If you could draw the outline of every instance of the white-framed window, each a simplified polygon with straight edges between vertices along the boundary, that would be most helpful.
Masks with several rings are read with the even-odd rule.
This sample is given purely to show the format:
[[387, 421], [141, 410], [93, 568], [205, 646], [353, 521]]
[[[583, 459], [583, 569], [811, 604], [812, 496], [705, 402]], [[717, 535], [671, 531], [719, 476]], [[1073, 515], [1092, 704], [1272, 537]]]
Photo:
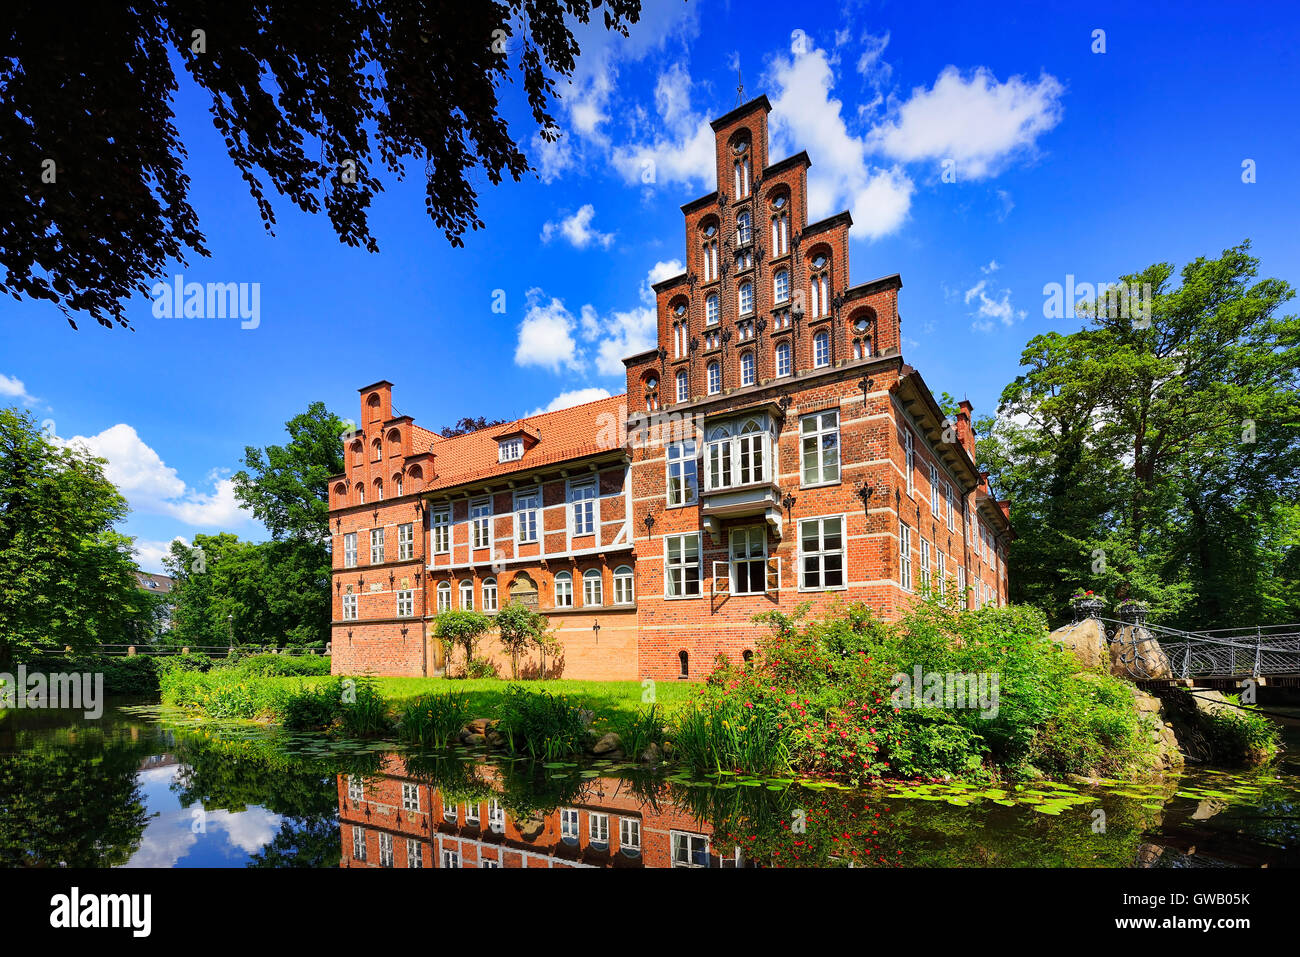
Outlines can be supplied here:
[[372, 443], [372, 453], [374, 461], [382, 461], [382, 442], [380, 438], [376, 438]]
[[641, 848], [641, 828], [639, 820], [622, 816], [619, 820], [619, 838], [620, 850], [631, 852], [639, 852]]
[[739, 315], [748, 315], [754, 312], [754, 291], [752, 282], [746, 281], [741, 283], [738, 289], [738, 309]]
[[[824, 271], [811, 277], [810, 296], [810, 315], [813, 319], [828, 314], [830, 302], [828, 274]], [[819, 261], [824, 265], [824, 256], [814, 257], [814, 266], [820, 268]]]
[[572, 535], [594, 535], [597, 522], [597, 486], [594, 479], [570, 485], [569, 493]]
[[396, 613], [398, 617], [413, 617], [414, 611], [413, 590], [409, 589], [405, 589], [396, 591]]
[[554, 581], [555, 601], [555, 607], [573, 607], [573, 595], [572, 574], [566, 571], [561, 571], [555, 575]]
[[720, 319], [719, 299], [717, 293], [711, 293], [706, 297], [705, 304], [706, 325], [716, 325]]
[[667, 505], [672, 506], [692, 505], [696, 502], [698, 493], [697, 448], [694, 439], [669, 445], [666, 452], [667, 486]]
[[342, 615], [344, 620], [356, 620], [358, 617], [358, 606], [356, 594], [349, 593], [342, 596]]
[[472, 502], [470, 508], [470, 513], [472, 536], [472, 548], [477, 549], [492, 548], [491, 524], [492, 510], [492, 503], [490, 497]]
[[900, 523], [899, 540], [900, 562], [900, 584], [905, 591], [912, 591], [911, 530], [906, 524]]
[[432, 532], [433, 550], [435, 554], [449, 553], [451, 548], [450, 523], [450, 508], [440, 508], [432, 511]]
[[741, 373], [740, 377], [742, 386], [754, 385], [755, 379], [755, 357], [753, 351], [747, 351], [741, 354], [740, 365]]
[[750, 161], [747, 155], [734, 161], [733, 167], [736, 199], [744, 199], [749, 195], [750, 187]]
[[704, 835], [685, 832], [671, 831], [671, 866], [689, 868], [706, 868], [710, 866], [709, 850], [710, 844], [708, 837]]
[[951, 531], [955, 529], [954, 498], [953, 488], [950, 482], [944, 481], [944, 497], [946, 512], [946, 520], [947, 528]]
[[771, 469], [771, 456], [772, 436], [767, 427], [766, 417], [748, 419], [737, 429], [735, 425], [720, 425], [709, 432], [706, 448], [706, 488], [711, 491], [769, 480]]
[[343, 536], [344, 550], [344, 567], [349, 568], [356, 567], [357, 563], [357, 535], [355, 532], [347, 533]]
[[482, 611], [492, 613], [498, 611], [498, 586], [495, 578], [487, 578], [482, 583], [481, 589], [482, 593]]
[[964, 565], [959, 565], [957, 571], [957, 587], [959, 599], [963, 607], [968, 607], [969, 603], [969, 597], [966, 591], [966, 569]]
[[838, 410], [831, 410], [805, 416], [800, 419], [802, 485], [809, 486], [836, 483], [840, 481], [840, 443]]
[[780, 212], [772, 217], [772, 253], [773, 257], [785, 255], [788, 251], [789, 223], [788, 213]]
[[500, 861], [492, 858], [481, 857], [479, 863], [479, 868], [484, 869], [500, 869], [502, 866]]
[[384, 560], [384, 546], [385, 530], [381, 528], [370, 530], [370, 564], [381, 564]]
[[407, 867], [410, 869], [418, 869], [423, 868], [422, 846], [418, 840], [407, 838], [406, 844]]
[[563, 840], [575, 842], [579, 839], [580, 831], [579, 811], [574, 808], [561, 808], [561, 836]]
[[436, 590], [436, 608], [438, 613], [446, 612], [451, 610], [451, 587], [449, 582], [443, 581], [438, 584]]
[[708, 363], [707, 370], [707, 390], [710, 395], [720, 393], [722, 386], [721, 371], [720, 364], [715, 361]]
[[458, 822], [458, 806], [453, 803], [449, 804], [444, 804], [443, 817], [446, 822], [454, 824]]
[[973, 517], [973, 506], [968, 502], [964, 510], [964, 521], [965, 543], [970, 544], [971, 542], [972, 529], [974, 524]]
[[742, 210], [737, 216], [737, 241], [738, 245], [746, 245], [752, 241], [752, 225], [750, 213], [746, 210]]
[[788, 270], [784, 269], [779, 269], [774, 274], [773, 280], [774, 302], [778, 304], [784, 303], [788, 301], [790, 297], [790, 275]]
[[513, 438], [504, 439], [499, 442], [499, 462], [502, 463], [516, 461], [523, 457], [524, 449], [524, 444], [523, 437], [511, 437]]
[[729, 552], [731, 572], [730, 588], [734, 595], [763, 594], [766, 590], [767, 550], [767, 534], [765, 524], [732, 529], [729, 534]]
[[398, 525], [398, 560], [409, 560], [413, 558], [414, 550], [414, 532], [413, 523], [407, 523]]
[[363, 483], [357, 483], [355, 487], [359, 504], [365, 504], [365, 492]]
[[920, 585], [922, 593], [927, 593], [932, 589], [931, 566], [931, 546], [929, 541], [922, 536], [919, 541], [920, 551]]
[[381, 867], [393, 867], [394, 862], [393, 845], [392, 835], [386, 832], [381, 831], [379, 834], [379, 862]]
[[364, 799], [364, 779], [353, 775], [347, 775], [347, 789], [348, 799], [354, 803], [361, 803]]
[[823, 367], [828, 366], [830, 362], [829, 341], [829, 334], [824, 331], [818, 333], [814, 336], [813, 344], [814, 367]]
[[445, 869], [457, 869], [461, 868], [461, 857], [459, 851], [447, 850], [442, 850], [442, 867]]
[[677, 535], [665, 536], [665, 597], [672, 598], [696, 597], [700, 595], [700, 537], [698, 532]]
[[631, 566], [623, 565], [615, 568], [613, 577], [614, 587], [614, 604], [631, 604], [634, 600], [634, 574]]
[[936, 567], [937, 589], [940, 595], [946, 595], [948, 588], [946, 569], [946, 555], [936, 547]]
[[909, 428], [904, 427], [903, 433], [904, 437], [905, 465], [907, 491], [909, 495], [915, 491], [914, 476], [915, 453], [913, 436]]
[[530, 543], [538, 541], [538, 515], [541, 499], [540, 492], [535, 489], [515, 493], [514, 499], [516, 540], [521, 543]]
[[686, 370], [679, 370], [676, 374], [676, 390], [677, 402], [685, 402], [689, 400], [689, 382]]
[[489, 830], [495, 833], [503, 833], [505, 826], [505, 813], [503, 807], [497, 799], [489, 800], [488, 819]]
[[394, 477], [395, 495], [399, 497], [403, 494], [403, 478], [400, 473]]
[[352, 829], [353, 843], [353, 859], [358, 861], [365, 862], [367, 858], [366, 834], [365, 829], [354, 825]]
[[480, 804], [474, 802], [465, 804], [465, 815], [466, 825], [472, 827], [478, 827], [480, 820]]
[[791, 375], [792, 367], [791, 347], [789, 341], [780, 341], [775, 348], [775, 372], [777, 377], [781, 377]]
[[843, 588], [845, 584], [845, 554], [844, 519], [841, 515], [799, 520], [800, 590], [822, 590]]
[[403, 782], [402, 787], [402, 806], [404, 810], [414, 812], [419, 812], [421, 808], [420, 804], [419, 787], [416, 783]]
[[939, 475], [937, 466], [933, 463], [929, 464], [930, 492], [932, 515], [937, 518], [940, 516], [940, 496]]
[[589, 838], [591, 844], [599, 846], [607, 846], [609, 842], [609, 817], [608, 813], [589, 812]]
[[603, 605], [603, 577], [600, 569], [588, 569], [583, 576], [584, 606], [598, 606]]
[[460, 609], [465, 610], [473, 610], [474, 606], [474, 586], [472, 580], [466, 579], [459, 582], [459, 601]]

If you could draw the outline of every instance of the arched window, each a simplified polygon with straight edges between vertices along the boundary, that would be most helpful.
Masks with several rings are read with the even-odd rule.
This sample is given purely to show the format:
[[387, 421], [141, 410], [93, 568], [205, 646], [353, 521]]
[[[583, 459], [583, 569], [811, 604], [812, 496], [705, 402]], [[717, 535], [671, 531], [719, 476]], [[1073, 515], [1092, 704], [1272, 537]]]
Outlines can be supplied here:
[[823, 367], [829, 365], [830, 361], [829, 342], [829, 335], [825, 330], [816, 334], [813, 341], [814, 367]]
[[631, 604], [634, 599], [634, 577], [632, 567], [625, 565], [617, 567], [614, 572], [614, 604]]
[[737, 216], [737, 245], [748, 245], [752, 240], [752, 230], [751, 217], [749, 211], [741, 211]]
[[752, 664], [753, 658], [753, 652], [749, 649], [745, 649], [742, 653], [742, 660], [747, 666]]
[[482, 603], [484, 612], [496, 612], [498, 609], [498, 590], [495, 578], [486, 578], [482, 584]]
[[355, 487], [358, 504], [365, 504], [365, 492], [363, 483], [358, 482]]
[[716, 293], [710, 293], [706, 298], [705, 307], [707, 325], [714, 325], [718, 323], [720, 318], [719, 301], [718, 297]]
[[364, 451], [362, 441], [358, 439], [352, 443], [351, 448], [353, 455], [353, 460], [355, 465], [361, 465], [364, 461]]
[[773, 257], [783, 256], [788, 252], [789, 228], [788, 197], [785, 193], [779, 193], [772, 201], [773, 213], [771, 219], [772, 232], [771, 247]]
[[412, 480], [417, 482], [422, 479], [422, 468], [418, 465], [411, 465], [407, 471]]
[[392, 429], [388, 434], [387, 441], [392, 445], [396, 446], [400, 445], [400, 431], [396, 429]]
[[596, 606], [603, 605], [603, 580], [601, 571], [597, 569], [590, 569], [583, 574], [584, 598], [584, 606]]
[[701, 273], [705, 283], [718, 279], [718, 249], [717, 234], [718, 230], [716, 222], [710, 221], [702, 226], [701, 253]]
[[380, 461], [382, 458], [382, 443], [381, 439], [377, 437], [372, 443], [372, 457], [374, 461]]
[[741, 283], [738, 289], [738, 302], [739, 314], [743, 316], [753, 313], [754, 309], [754, 291], [752, 282], [746, 281]]
[[401, 473], [396, 473], [393, 477], [393, 481], [394, 495], [400, 497], [403, 493], [403, 477]]
[[438, 613], [446, 612], [451, 610], [451, 586], [449, 582], [444, 581], [437, 584], [436, 595], [436, 607]]
[[750, 191], [751, 167], [749, 152], [749, 140], [743, 136], [732, 143], [732, 147], [735, 157], [733, 164], [733, 177], [736, 199], [742, 199], [748, 196]]
[[855, 360], [872, 356], [872, 348], [870, 335], [873, 325], [874, 313], [869, 309], [858, 314], [849, 322], [849, 334], [852, 338], [852, 353]]
[[813, 257], [811, 262], [809, 312], [811, 318], [816, 318], [828, 314], [830, 305], [829, 284], [829, 257], [824, 253], [817, 253]]
[[459, 585], [460, 607], [463, 610], [473, 610], [474, 606], [474, 588], [472, 580], [465, 579], [461, 581]]
[[689, 400], [689, 389], [688, 376], [686, 370], [679, 370], [676, 375], [676, 398], [677, 402], [685, 402]]
[[681, 678], [689, 678], [689, 656], [686, 650], [679, 651], [680, 675]]
[[572, 575], [565, 570], [556, 574], [554, 579], [555, 607], [573, 607], [573, 596]]
[[775, 351], [775, 373], [778, 377], [790, 375], [792, 370], [791, 351], [791, 347], [789, 341], [783, 341], [777, 344]]
[[713, 361], [707, 365], [707, 390], [710, 395], [719, 393], [722, 387], [720, 363]]
[[744, 386], [753, 385], [755, 381], [755, 357], [753, 351], [747, 351], [741, 355], [740, 365], [741, 371], [741, 384]]
[[347, 492], [347, 486], [343, 483], [337, 483], [334, 489], [336, 504], [343, 505]]
[[788, 301], [790, 296], [790, 292], [789, 271], [785, 269], [780, 269], [775, 272], [773, 279], [773, 290], [775, 303], [782, 304]]
[[382, 501], [384, 497], [383, 490], [383, 484], [381, 479], [375, 479], [373, 484], [374, 486], [374, 500], [377, 502]]
[[370, 421], [376, 421], [380, 416], [380, 411], [381, 401], [378, 393], [371, 393], [367, 399], [367, 405], [370, 415]]

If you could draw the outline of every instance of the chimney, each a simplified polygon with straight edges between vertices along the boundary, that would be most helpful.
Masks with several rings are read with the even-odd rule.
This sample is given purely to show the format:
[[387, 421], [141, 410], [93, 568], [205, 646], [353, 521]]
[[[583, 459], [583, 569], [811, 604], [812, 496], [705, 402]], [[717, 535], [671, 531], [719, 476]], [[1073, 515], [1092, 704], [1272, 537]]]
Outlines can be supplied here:
[[967, 400], [963, 399], [959, 404], [959, 409], [956, 422], [958, 440], [973, 461], [975, 460], [975, 441], [971, 419], [971, 414], [974, 406]]

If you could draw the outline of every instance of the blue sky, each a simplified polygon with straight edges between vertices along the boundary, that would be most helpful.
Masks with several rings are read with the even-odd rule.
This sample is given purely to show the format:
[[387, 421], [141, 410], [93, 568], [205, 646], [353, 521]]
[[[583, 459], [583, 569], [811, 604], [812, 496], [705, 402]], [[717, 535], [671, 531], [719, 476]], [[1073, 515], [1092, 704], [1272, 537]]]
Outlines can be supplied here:
[[[708, 120], [736, 106], [738, 62], [747, 99], [764, 92], [772, 102], [773, 159], [807, 148], [815, 215], [850, 209], [852, 282], [901, 272], [904, 354], [934, 388], [970, 398], [979, 414], [992, 411], [1031, 335], [1077, 328], [1079, 321], [1044, 318], [1045, 284], [1111, 280], [1155, 262], [1214, 255], [1249, 236], [1265, 273], [1300, 285], [1300, 125], [1297, 121], [1297, 15], [1279, 8], [1184, 4], [1118, 5], [960, 4], [938, 9], [899, 3], [785, 3], [652, 2], [626, 42], [596, 27], [580, 32], [583, 56], [555, 111], [563, 134], [558, 147], [543, 148], [514, 89], [506, 92], [507, 115], [541, 175], [492, 188], [480, 174], [483, 229], [453, 249], [423, 213], [420, 176], [389, 185], [371, 214], [381, 252], [371, 255], [339, 244], [324, 217], [309, 217], [278, 200], [276, 235], [267, 235], [208, 118], [205, 102], [183, 79], [175, 110], [189, 153], [192, 199], [213, 255], [184, 269], [186, 281], [260, 283], [260, 323], [247, 330], [235, 319], [157, 319], [146, 297], [130, 306], [135, 332], [103, 329], [86, 317], [76, 332], [47, 304], [0, 301], [0, 402], [27, 405], [65, 441], [78, 437], [109, 460], [109, 471], [133, 506], [123, 531], [137, 537], [142, 567], [153, 570], [171, 538], [221, 530], [259, 539], [265, 532], [235, 505], [228, 482], [246, 446], [281, 442], [284, 421], [318, 398], [342, 416], [356, 417], [357, 388], [380, 378], [394, 381], [397, 410], [434, 429], [466, 415], [508, 417], [625, 389], [618, 358], [651, 345], [654, 318], [645, 298], [647, 280], [678, 272], [685, 250], [679, 204], [712, 190]], [[1255, 183], [1242, 182], [1246, 160], [1254, 160]], [[496, 290], [504, 293], [505, 313], [492, 311]], [[650, 160], [655, 182], [641, 181]]]

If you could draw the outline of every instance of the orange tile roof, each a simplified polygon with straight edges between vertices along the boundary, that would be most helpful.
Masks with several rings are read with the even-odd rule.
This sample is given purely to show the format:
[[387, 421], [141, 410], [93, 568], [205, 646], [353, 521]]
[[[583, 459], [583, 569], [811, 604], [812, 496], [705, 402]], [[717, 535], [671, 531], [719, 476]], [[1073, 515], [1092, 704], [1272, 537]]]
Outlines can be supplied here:
[[[625, 412], [626, 395], [617, 395], [571, 407], [524, 418], [452, 438], [440, 439], [434, 446], [436, 476], [429, 489], [446, 489], [484, 479], [576, 459], [612, 450], [608, 444], [602, 446], [597, 439], [602, 431], [607, 432]], [[498, 462], [498, 441], [495, 437], [525, 428], [541, 438], [520, 459], [504, 463]]]

